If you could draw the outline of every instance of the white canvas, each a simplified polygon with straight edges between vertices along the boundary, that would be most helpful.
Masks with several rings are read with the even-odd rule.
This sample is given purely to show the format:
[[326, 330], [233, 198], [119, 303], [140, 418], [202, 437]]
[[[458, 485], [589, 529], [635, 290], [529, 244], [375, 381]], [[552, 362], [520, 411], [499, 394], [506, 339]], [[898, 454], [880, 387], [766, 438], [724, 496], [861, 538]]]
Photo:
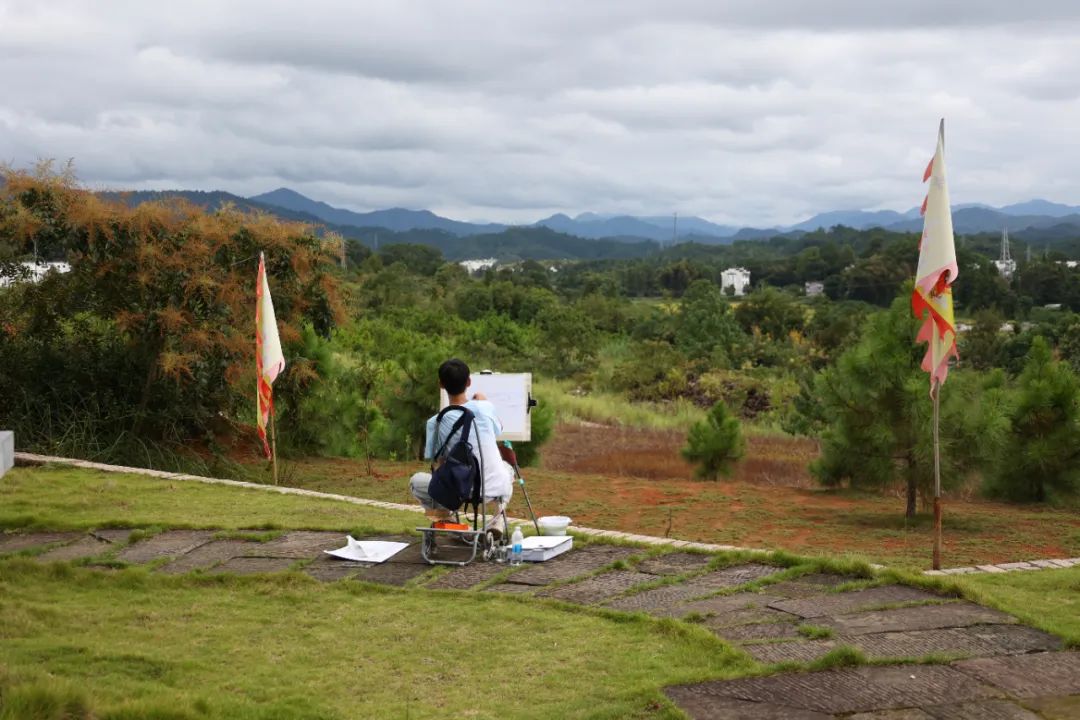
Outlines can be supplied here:
[[[528, 411], [528, 402], [531, 395], [531, 373], [497, 373], [485, 374], [475, 373], [471, 375], [472, 384], [467, 392], [469, 397], [478, 392], [483, 393], [494, 406], [498, 417], [503, 426], [503, 432], [497, 439], [526, 442], [531, 439], [531, 415]], [[447, 393], [440, 390], [440, 410], [449, 404]]]

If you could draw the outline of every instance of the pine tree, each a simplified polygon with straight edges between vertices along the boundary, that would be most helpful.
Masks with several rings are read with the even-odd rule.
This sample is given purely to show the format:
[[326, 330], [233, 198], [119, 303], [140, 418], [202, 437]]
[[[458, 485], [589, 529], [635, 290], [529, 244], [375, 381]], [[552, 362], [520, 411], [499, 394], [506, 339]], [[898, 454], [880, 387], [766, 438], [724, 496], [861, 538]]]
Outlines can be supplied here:
[[1053, 358], [1046, 340], [1041, 336], [1034, 339], [1019, 381], [1019, 395], [1009, 418], [1010, 432], [1002, 446], [996, 472], [989, 478], [987, 488], [991, 494], [1015, 500], [1044, 501], [1054, 496], [1072, 495], [1080, 491], [1080, 468], [1076, 465], [1080, 459], [1080, 382], [1067, 364]]
[[[823, 427], [821, 457], [811, 468], [821, 484], [832, 487], [846, 482], [853, 487], [885, 487], [901, 479], [906, 487], [906, 516], [915, 517], [919, 492], [926, 494], [934, 482], [931, 424], [932, 409], [927, 376], [920, 368], [920, 359], [925, 350], [914, 342], [918, 321], [912, 317], [906, 296], [900, 298], [887, 311], [871, 316], [859, 341], [839, 357], [836, 363], [816, 376], [811, 393], [817, 404], [802, 401], [798, 406], [807, 427]], [[942, 484], [947, 488], [961, 481], [966, 473], [981, 466], [1005, 431], [1002, 380], [999, 375], [981, 376], [970, 372], [951, 375], [941, 395]]]
[[732, 416], [724, 402], [719, 400], [712, 408], [705, 419], [694, 424], [688, 433], [687, 444], [681, 452], [684, 458], [698, 465], [697, 471], [698, 477], [716, 480], [720, 475], [729, 476], [732, 470], [733, 463], [743, 456], [745, 446], [738, 420]]

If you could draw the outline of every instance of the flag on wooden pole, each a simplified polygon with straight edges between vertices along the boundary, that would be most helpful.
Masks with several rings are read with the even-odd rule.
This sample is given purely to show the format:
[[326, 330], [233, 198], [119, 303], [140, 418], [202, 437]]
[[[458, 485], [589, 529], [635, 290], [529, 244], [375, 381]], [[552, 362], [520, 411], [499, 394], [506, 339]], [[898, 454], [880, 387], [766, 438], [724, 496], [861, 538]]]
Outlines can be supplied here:
[[924, 174], [923, 181], [930, 183], [922, 208], [924, 227], [919, 247], [919, 259], [912, 299], [913, 312], [923, 323], [917, 336], [917, 342], [929, 342], [921, 368], [930, 374], [931, 397], [933, 404], [934, 502], [934, 530], [932, 568], [937, 571], [941, 568], [942, 524], [939, 422], [941, 387], [947, 377], [949, 359], [957, 356], [956, 335], [951, 284], [957, 279], [958, 271], [944, 156], [944, 119], [941, 119], [935, 153]]
[[931, 388], [944, 382], [947, 376], [949, 359], [957, 356], [956, 333], [951, 285], [957, 279], [958, 271], [944, 156], [944, 119], [940, 125], [936, 151], [925, 172], [923, 180], [930, 183], [922, 208], [924, 216], [924, 227], [919, 248], [920, 252], [912, 300], [912, 307], [916, 317], [923, 321], [916, 342], [930, 342], [922, 364], [923, 370], [929, 372]]
[[257, 405], [258, 430], [267, 458], [274, 457], [267, 440], [267, 426], [270, 422], [273, 411], [272, 384], [285, 366], [274, 309], [266, 275], [264, 257], [260, 252], [257, 283], [256, 326]]

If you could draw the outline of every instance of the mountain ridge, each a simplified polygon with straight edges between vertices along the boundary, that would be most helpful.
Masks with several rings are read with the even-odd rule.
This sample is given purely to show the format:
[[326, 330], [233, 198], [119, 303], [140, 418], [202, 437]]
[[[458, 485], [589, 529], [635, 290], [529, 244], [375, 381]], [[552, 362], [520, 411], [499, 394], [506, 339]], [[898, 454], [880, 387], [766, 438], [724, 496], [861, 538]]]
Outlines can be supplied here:
[[[609, 239], [626, 242], [649, 240], [662, 244], [672, 243], [675, 217], [622, 215], [585, 212], [572, 217], [564, 213], [558, 213], [529, 224], [509, 225], [482, 222], [470, 223], [443, 217], [430, 211], [393, 208], [362, 213], [335, 207], [287, 188], [280, 189], [246, 198], [222, 191], [143, 191], [107, 192], [100, 195], [134, 204], [171, 196], [183, 197], [212, 211], [227, 202], [246, 210], [274, 213], [286, 219], [322, 224], [347, 236], [356, 236], [358, 231], [384, 229], [391, 232], [439, 231], [455, 237], [502, 233], [517, 227], [547, 228], [561, 234], [592, 240]], [[904, 212], [889, 210], [865, 211], [828, 211], [792, 225], [768, 227], [739, 227], [716, 224], [695, 216], [680, 216], [677, 221], [677, 240], [721, 244], [832, 228], [839, 225], [861, 230], [877, 227], [891, 231], [918, 232], [923, 225], [917, 207]], [[1060, 236], [1072, 232], [1080, 236], [1080, 207], [1035, 199], [998, 208], [976, 203], [957, 204], [953, 209], [953, 223], [957, 233], [1000, 232], [1006, 225], [1013, 234], [1031, 229]]]

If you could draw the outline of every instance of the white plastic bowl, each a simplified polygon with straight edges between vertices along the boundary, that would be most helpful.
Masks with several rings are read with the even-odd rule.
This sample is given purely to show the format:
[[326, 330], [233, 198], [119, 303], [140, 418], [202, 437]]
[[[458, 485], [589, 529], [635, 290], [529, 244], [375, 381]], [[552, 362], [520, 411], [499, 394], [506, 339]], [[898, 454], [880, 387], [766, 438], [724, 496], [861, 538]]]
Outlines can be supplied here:
[[538, 518], [538, 522], [537, 520], [542, 535], [551, 536], [565, 536], [567, 533], [567, 528], [571, 522], [571, 518], [564, 516], [545, 516]]

